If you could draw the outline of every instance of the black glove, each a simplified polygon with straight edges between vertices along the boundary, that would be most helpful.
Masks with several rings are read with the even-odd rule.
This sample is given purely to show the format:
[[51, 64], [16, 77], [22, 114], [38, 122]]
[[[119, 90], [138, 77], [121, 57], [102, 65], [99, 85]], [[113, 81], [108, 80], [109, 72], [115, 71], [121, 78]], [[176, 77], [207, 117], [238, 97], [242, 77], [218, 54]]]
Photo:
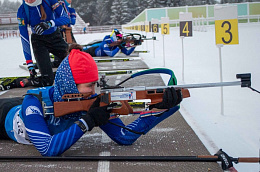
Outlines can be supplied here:
[[163, 97], [163, 101], [159, 103], [152, 105], [149, 106], [150, 111], [152, 108], [165, 109], [169, 109], [177, 105], [182, 101], [182, 97], [181, 90], [177, 90], [177, 91], [173, 88], [175, 87], [170, 87], [172, 88], [167, 88], [165, 89]]
[[141, 45], [142, 44], [141, 40], [134, 40], [134, 45]]
[[219, 160], [221, 160], [222, 164], [220, 165], [222, 165], [222, 169], [224, 170], [228, 170], [229, 168], [233, 167], [233, 166], [232, 162], [231, 157], [229, 157], [224, 151], [223, 152], [221, 148], [214, 156], [218, 156]]
[[36, 34], [41, 35], [45, 30], [49, 29], [52, 25], [53, 24], [49, 21], [45, 22], [41, 22], [40, 24], [35, 25], [34, 29]]
[[28, 69], [30, 74], [30, 78], [35, 78], [37, 76], [37, 72], [35, 70], [34, 66], [28, 66]]
[[94, 103], [93, 103], [86, 115], [82, 116], [82, 118], [87, 124], [89, 129], [87, 130], [90, 131], [94, 128], [92, 127], [103, 125], [107, 123], [110, 117], [110, 114], [113, 106], [115, 106], [114, 102], [113, 104], [101, 107], [99, 107], [100, 102], [100, 98], [98, 96], [96, 100]]
[[121, 49], [123, 49], [125, 47], [126, 43], [127, 42], [123, 42], [119, 45], [117, 46]]

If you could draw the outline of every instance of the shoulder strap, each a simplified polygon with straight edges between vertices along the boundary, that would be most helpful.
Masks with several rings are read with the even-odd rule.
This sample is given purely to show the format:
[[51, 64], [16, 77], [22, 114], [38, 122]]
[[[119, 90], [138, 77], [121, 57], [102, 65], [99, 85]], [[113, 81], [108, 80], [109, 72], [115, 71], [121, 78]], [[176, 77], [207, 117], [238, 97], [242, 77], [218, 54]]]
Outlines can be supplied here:
[[51, 9], [53, 8], [51, 6], [49, 0], [43, 0]]
[[42, 104], [42, 93], [40, 90], [39, 94], [33, 93], [27, 93], [23, 95], [23, 97], [27, 95], [30, 95], [35, 96]]
[[23, 4], [27, 18], [29, 25], [30, 23], [29, 10], [29, 8], [27, 4], [26, 5], [24, 0], [23, 3]]

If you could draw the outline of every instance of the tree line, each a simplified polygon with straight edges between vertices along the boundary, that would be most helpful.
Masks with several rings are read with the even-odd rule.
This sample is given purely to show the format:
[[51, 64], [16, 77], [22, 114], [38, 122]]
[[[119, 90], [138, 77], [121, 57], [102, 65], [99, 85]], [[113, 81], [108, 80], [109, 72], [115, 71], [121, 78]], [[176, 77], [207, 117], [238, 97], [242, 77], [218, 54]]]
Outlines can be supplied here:
[[[139, 0], [72, 0], [72, 5], [71, 5], [86, 23], [90, 23], [90, 26], [111, 25], [119, 25], [128, 23], [132, 20], [144, 10], [148, 8], [156, 8], [171, 7], [190, 6], [203, 5], [207, 4], [212, 5], [218, 3], [224, 4], [225, 3], [235, 3], [260, 1], [260, 0], [145, 0], [147, 1]], [[2, 13], [4, 14], [12, 12], [16, 12], [19, 7], [22, 4], [18, 1], [14, 2], [7, 0], [2, 1], [4, 2], [0, 1], [0, 14]]]

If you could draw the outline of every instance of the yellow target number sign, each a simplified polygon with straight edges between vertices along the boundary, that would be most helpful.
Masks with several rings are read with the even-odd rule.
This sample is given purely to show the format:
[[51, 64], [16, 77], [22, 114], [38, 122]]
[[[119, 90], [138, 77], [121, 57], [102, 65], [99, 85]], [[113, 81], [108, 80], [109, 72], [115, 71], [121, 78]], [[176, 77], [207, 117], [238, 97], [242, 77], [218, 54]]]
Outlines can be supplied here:
[[159, 32], [159, 25], [157, 24], [152, 24], [152, 32], [157, 33]]
[[238, 33], [238, 20], [236, 19], [229, 19], [227, 20], [215, 20], [215, 28], [216, 40], [216, 44], [239, 44]]
[[161, 26], [161, 34], [164, 35], [169, 35], [170, 34], [169, 27], [169, 23], [162, 23]]
[[150, 30], [149, 25], [145, 25], [145, 32], [149, 32]]

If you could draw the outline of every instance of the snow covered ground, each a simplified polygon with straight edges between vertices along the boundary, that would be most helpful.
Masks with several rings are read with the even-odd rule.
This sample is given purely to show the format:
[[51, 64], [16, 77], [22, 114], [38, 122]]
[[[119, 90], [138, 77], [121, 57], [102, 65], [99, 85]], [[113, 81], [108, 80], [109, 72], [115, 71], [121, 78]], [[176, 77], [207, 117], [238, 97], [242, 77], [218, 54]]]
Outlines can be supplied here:
[[[258, 157], [260, 144], [260, 108], [259, 104], [260, 100], [260, 94], [254, 92], [247, 88], [242, 88], [239, 86], [232, 86], [230, 87], [224, 87], [224, 115], [221, 114], [220, 88], [206, 88], [190, 89], [191, 97], [182, 101], [180, 111], [189, 124], [207, 147], [211, 154], [215, 153], [221, 148], [232, 157]], [[182, 81], [182, 44], [178, 28], [172, 28], [169, 35], [162, 37], [161, 34], [155, 34], [157, 41], [146, 41], [136, 50], [150, 50], [150, 53], [140, 54], [143, 60], [148, 64], [150, 68], [156, 67], [165, 67], [173, 70], [178, 80], [178, 84], [220, 82], [219, 57], [219, 51], [215, 44], [215, 31], [214, 27], [208, 27], [206, 32], [201, 32], [193, 31], [193, 37], [189, 38], [184, 38], [183, 42], [184, 48], [184, 81]], [[237, 73], [252, 73], [252, 87], [260, 91], [260, 72], [259, 68], [260, 62], [259, 51], [260, 41], [260, 24], [239, 24], [239, 45], [229, 45], [222, 47], [223, 81], [237, 81], [236, 76]], [[9, 76], [25, 76], [29, 73], [17, 66], [24, 62], [20, 38], [9, 38], [0, 40], [1, 63], [0, 64], [0, 77]], [[77, 41], [81, 44], [85, 44], [94, 40], [103, 38], [107, 33], [92, 34], [75, 35]], [[234, 165], [239, 172], [255, 172], [260, 170], [258, 163], [242, 163]], [[163, 55], [165, 53], [165, 66], [164, 66]], [[153, 33], [148, 33], [147, 36], [151, 37]], [[167, 81], [167, 76], [162, 77]]]
[[[260, 104], [260, 94], [254, 92], [247, 88], [242, 88], [239, 86], [224, 87], [224, 115], [221, 114], [221, 101], [220, 97], [221, 93], [220, 88], [206, 88], [190, 89], [191, 97], [183, 100], [180, 111], [189, 124], [195, 131], [212, 155], [221, 148], [232, 157], [259, 157], [260, 139]], [[180, 84], [220, 82], [219, 55], [219, 50], [215, 44], [215, 27], [208, 27], [206, 32], [194, 32], [193, 37], [189, 38], [184, 38], [183, 42], [184, 48], [184, 83], [182, 80], [182, 44], [178, 28], [172, 29], [170, 35], [164, 36], [164, 49], [162, 44], [163, 40], [161, 34], [156, 34], [159, 41], [155, 41], [155, 59], [153, 53], [153, 42], [148, 40], [148, 45], [143, 44], [143, 49], [151, 50], [151, 54], [142, 54], [141, 56], [150, 67], [164, 67], [163, 56], [163, 48], [165, 52], [165, 67], [173, 70]], [[236, 76], [237, 73], [252, 73], [252, 87], [260, 91], [260, 72], [259, 68], [260, 62], [260, 52], [259, 48], [260, 44], [260, 24], [241, 24], [239, 27], [239, 45], [227, 45], [221, 48], [223, 72], [223, 81], [237, 81]], [[238, 171], [251, 172], [259, 171], [259, 164], [246, 164], [242, 163], [234, 166]], [[152, 36], [152, 33], [146, 36]]]

